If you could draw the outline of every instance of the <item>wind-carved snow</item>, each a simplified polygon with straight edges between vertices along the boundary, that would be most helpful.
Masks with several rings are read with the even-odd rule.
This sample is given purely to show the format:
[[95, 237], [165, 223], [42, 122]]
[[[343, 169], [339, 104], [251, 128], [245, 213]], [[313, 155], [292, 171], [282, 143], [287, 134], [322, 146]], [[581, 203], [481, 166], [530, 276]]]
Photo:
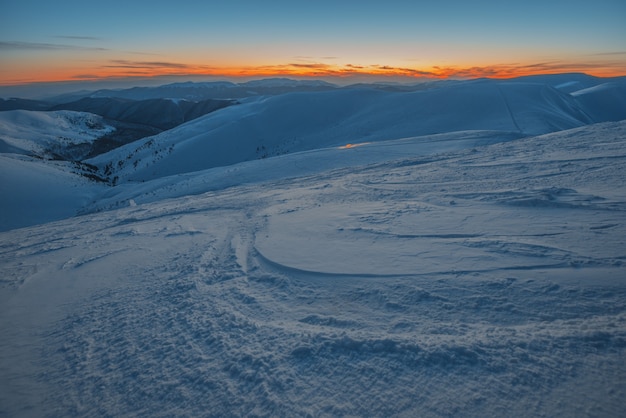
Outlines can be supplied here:
[[461, 137], [444, 137], [442, 152], [409, 153], [435, 141], [404, 140], [299, 153], [181, 176], [160, 176], [151, 184], [124, 184], [111, 190], [110, 199], [126, 201], [125, 207], [0, 234], [0, 263], [3, 267], [0, 295], [0, 407], [3, 415], [114, 416], [621, 416], [625, 414], [626, 278], [626, 201], [623, 178], [626, 167], [626, 122], [599, 124], [526, 139], [502, 141], [479, 136], [483, 145], [459, 146]]

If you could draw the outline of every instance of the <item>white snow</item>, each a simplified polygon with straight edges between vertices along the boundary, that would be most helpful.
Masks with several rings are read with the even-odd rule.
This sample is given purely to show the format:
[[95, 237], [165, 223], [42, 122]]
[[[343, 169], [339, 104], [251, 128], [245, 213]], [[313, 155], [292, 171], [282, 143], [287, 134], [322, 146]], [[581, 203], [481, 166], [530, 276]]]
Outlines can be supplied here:
[[626, 119], [626, 80], [617, 81], [604, 83], [588, 88], [573, 92], [572, 95], [585, 109], [587, 113], [599, 122], [604, 121], [617, 121]]
[[325, 147], [344, 145], [348, 143], [382, 141], [433, 134], [472, 130], [491, 130], [522, 135], [538, 134], [582, 126], [591, 122], [590, 118], [580, 109], [572, 97], [542, 84], [522, 83], [500, 83], [487, 80], [428, 90], [407, 93], [391, 92], [369, 89], [355, 89], [286, 94], [267, 98], [253, 98], [240, 105], [225, 108], [150, 138], [127, 145], [95, 158], [89, 162], [103, 167], [113, 161], [113, 169], [121, 180], [150, 180], [159, 176], [186, 173], [215, 167], [232, 165], [244, 161]]
[[84, 207], [90, 204], [107, 189], [104, 185], [96, 183], [76, 174], [72, 164], [64, 162], [49, 162], [45, 165], [39, 160], [23, 156], [9, 156], [0, 154], [0, 195], [2, 199], [0, 206], [0, 231], [40, 224], [77, 215]]
[[[76, 216], [0, 233], [0, 416], [365, 416], [446, 417], [557, 416], [618, 417], [626, 415], [626, 285], [626, 121], [595, 124], [574, 98], [543, 86], [505, 82], [425, 94], [388, 93], [372, 90], [297, 94], [255, 99], [217, 112], [160, 135], [93, 160], [102, 166], [142, 155], [136, 173], [124, 162], [116, 188], [82, 181], [58, 163], [8, 156], [0, 158], [2, 207], [27, 183], [33, 203], [49, 187], [50, 199], [75, 187], [78, 194], [61, 198]], [[267, 158], [253, 155], [261, 144], [268, 150]], [[2, 217], [15, 218], [16, 209]]]
[[12, 110], [0, 112], [0, 152], [5, 153], [9, 152], [51, 158], [59, 151], [67, 151], [68, 147], [84, 144], [90, 144], [95, 140], [113, 132], [115, 128], [106, 124], [102, 117], [87, 112], [59, 111], [44, 112], [40, 111]]

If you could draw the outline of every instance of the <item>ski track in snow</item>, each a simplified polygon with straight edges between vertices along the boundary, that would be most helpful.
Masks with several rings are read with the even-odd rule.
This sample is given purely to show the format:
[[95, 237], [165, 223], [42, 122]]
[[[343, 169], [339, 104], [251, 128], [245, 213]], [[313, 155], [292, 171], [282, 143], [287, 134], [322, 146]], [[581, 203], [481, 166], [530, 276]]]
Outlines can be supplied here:
[[626, 389], [626, 270], [624, 174], [626, 167], [624, 124], [606, 125], [424, 158], [405, 158], [216, 191], [83, 216], [45, 225], [0, 234], [0, 302], [1, 360], [0, 414], [10, 416], [477, 416], [624, 416]]

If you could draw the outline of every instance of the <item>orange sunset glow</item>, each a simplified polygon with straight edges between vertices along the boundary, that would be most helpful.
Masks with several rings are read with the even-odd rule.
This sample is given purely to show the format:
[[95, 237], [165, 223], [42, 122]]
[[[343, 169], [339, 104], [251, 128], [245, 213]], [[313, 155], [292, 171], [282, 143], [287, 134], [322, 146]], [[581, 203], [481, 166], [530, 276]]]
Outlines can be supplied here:
[[626, 66], [616, 63], [593, 64], [587, 63], [569, 63], [551, 62], [524, 65], [512, 64], [436, 66], [421, 68], [410, 68], [385, 65], [358, 65], [348, 64], [342, 65], [318, 63], [314, 64], [303, 64], [293, 63], [274, 65], [231, 67], [211, 67], [206, 65], [153, 62], [138, 62], [130, 64], [104, 65], [99, 67], [69, 68], [62, 66], [50, 68], [35, 67], [14, 70], [14, 72], [3, 71], [3, 85], [11, 85], [36, 82], [52, 82], [108, 79], [115, 78], [140, 77], [179, 76], [238, 78], [273, 77], [314, 78], [348, 80], [355, 78], [381, 80], [395, 80], [408, 82], [421, 79], [470, 78], [509, 78], [532, 75], [571, 72], [585, 73], [599, 77], [613, 77], [626, 74]]
[[27, 0], [3, 6], [0, 33], [0, 85], [6, 86], [42, 82], [93, 81], [126, 78], [184, 77], [241, 78], [281, 77], [332, 79], [340, 84], [366, 80], [413, 82], [420, 79], [509, 78], [529, 75], [579, 72], [601, 77], [626, 75], [626, 5], [620, 1], [598, 1], [593, 6], [577, 1], [561, 4], [532, 1], [521, 4], [494, 5], [487, 2], [468, 3], [456, 1], [446, 6], [401, 3], [384, 5], [320, 2], [296, 7], [285, 1], [271, 1], [260, 7], [258, 3], [243, 1], [217, 7], [208, 4], [186, 9], [163, 2], [113, 2], [87, 10], [75, 1], [47, 2]]

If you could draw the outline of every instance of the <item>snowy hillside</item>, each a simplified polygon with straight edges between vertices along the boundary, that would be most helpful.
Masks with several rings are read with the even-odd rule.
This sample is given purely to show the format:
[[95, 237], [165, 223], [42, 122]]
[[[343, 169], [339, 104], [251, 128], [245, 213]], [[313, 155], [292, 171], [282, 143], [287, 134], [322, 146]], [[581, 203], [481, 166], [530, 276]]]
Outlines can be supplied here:
[[289, 153], [343, 145], [350, 143], [390, 140], [440, 133], [473, 130], [501, 131], [506, 138], [512, 133], [523, 135], [539, 134], [582, 126], [593, 121], [571, 96], [543, 84], [503, 82], [483, 80], [439, 88], [412, 92], [390, 92], [373, 89], [346, 89], [321, 92], [293, 93], [270, 97], [252, 98], [241, 104], [218, 111], [153, 137], [120, 148], [89, 161], [105, 170], [107, 175], [122, 180], [146, 180], [163, 176], [190, 172]]
[[115, 128], [104, 121], [102, 117], [87, 112], [61, 111], [50, 112], [17, 110], [0, 112], [0, 153], [13, 153], [30, 155], [45, 158], [81, 159], [88, 154], [94, 141], [113, 132]]
[[102, 183], [96, 181], [97, 173], [91, 168], [82, 164], [57, 161], [50, 161], [44, 162], [39, 159], [18, 155], [11, 156], [0, 154], [0, 195], [2, 199], [0, 206], [0, 231], [40, 224], [75, 216], [84, 206], [93, 205], [94, 200], [110, 189]]
[[592, 87], [573, 92], [572, 95], [577, 101], [583, 105], [587, 113], [597, 122], [608, 121], [617, 121], [626, 119], [626, 80], [619, 82], [613, 82], [605, 83]]
[[210, 99], [197, 102], [180, 99], [166, 99], [134, 100], [111, 98], [85, 98], [77, 101], [53, 106], [50, 110], [72, 110], [93, 113], [109, 119], [149, 126], [163, 130], [169, 129], [221, 108], [231, 105], [231, 101]]
[[[626, 169], [626, 122], [591, 125], [534, 137], [502, 141], [497, 132], [470, 132], [313, 150], [139, 183], [125, 183], [107, 190], [112, 199], [127, 196], [124, 207], [0, 234], [0, 414], [8, 416], [365, 416], [450, 417], [555, 416], [618, 417], [626, 415], [626, 362], [626, 199], [623, 174]], [[546, 105], [562, 124], [583, 124], [558, 97]], [[535, 107], [522, 115], [516, 106], [533, 101], [503, 87], [516, 120], [531, 120]], [[380, 110], [391, 103], [387, 97], [364, 91], [360, 98]], [[510, 130], [513, 118], [498, 114], [487, 120], [493, 128]], [[341, 103], [334, 108], [348, 133], [350, 113]], [[286, 129], [290, 122], [277, 118], [291, 108], [267, 110]], [[471, 122], [469, 117], [449, 120], [456, 129]], [[368, 140], [378, 139], [373, 120]], [[402, 126], [388, 128], [401, 135]], [[150, 194], [152, 204], [140, 200]]]
[[[347, 88], [279, 79], [242, 84], [177, 83], [166, 88], [182, 92], [254, 89], [252, 96], [176, 127], [85, 160], [78, 152], [84, 144], [96, 144], [119, 127], [129, 135], [136, 127], [73, 111], [44, 112], [19, 110], [0, 112], [0, 381], [0, 416], [313, 417], [362, 416], [427, 417], [626, 417], [626, 253], [626, 92], [623, 79], [602, 80], [577, 73], [506, 80], [449, 81], [426, 86], [354, 86]], [[132, 117], [147, 113], [114, 107], [117, 99], [90, 99], [83, 102]]]

